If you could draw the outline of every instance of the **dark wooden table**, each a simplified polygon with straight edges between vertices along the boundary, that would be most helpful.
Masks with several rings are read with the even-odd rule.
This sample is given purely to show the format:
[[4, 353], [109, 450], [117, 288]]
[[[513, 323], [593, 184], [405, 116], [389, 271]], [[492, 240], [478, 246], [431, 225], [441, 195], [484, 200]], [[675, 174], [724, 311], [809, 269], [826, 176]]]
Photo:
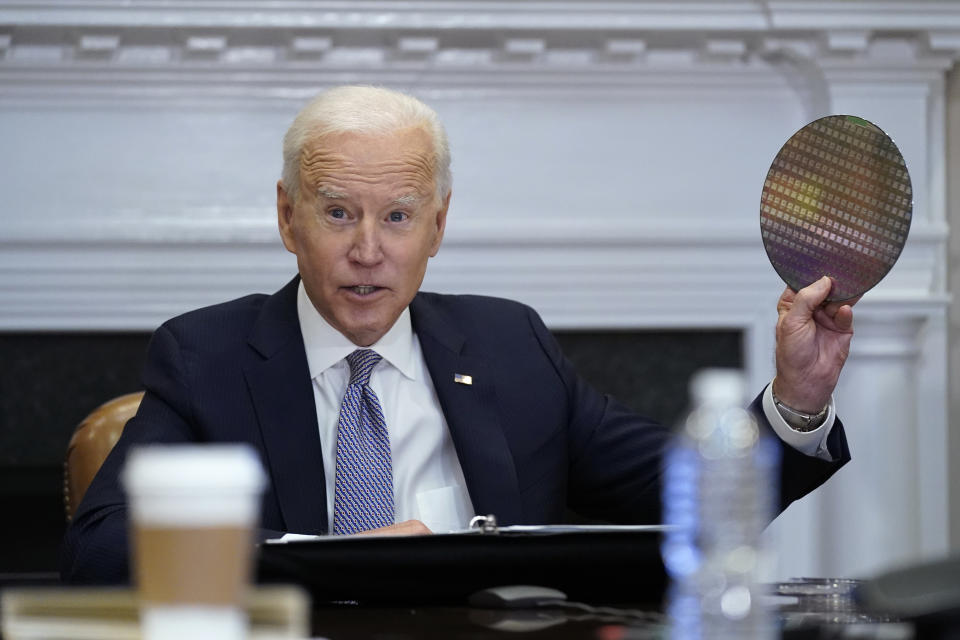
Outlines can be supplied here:
[[[591, 615], [582, 611], [547, 608], [527, 610], [479, 609], [462, 606], [422, 607], [375, 607], [356, 605], [327, 605], [314, 608], [312, 626], [315, 635], [333, 640], [486, 640], [490, 639], [611, 640], [642, 640], [667, 637], [666, 618], [657, 608], [646, 607], [642, 618], [619, 616], [613, 610]], [[821, 640], [837, 638], [875, 638], [887, 640], [953, 640], [947, 629], [923, 628], [919, 633], [913, 624], [891, 616], [862, 611], [853, 598], [854, 580], [802, 580], [774, 585], [774, 605], [785, 640]]]
[[[551, 608], [529, 609], [477, 609], [460, 604], [403, 606], [315, 603], [312, 611], [311, 626], [313, 636], [333, 640], [505, 640], [509, 638], [517, 640], [642, 640], [667, 637], [666, 618], [657, 606], [641, 605], [639, 609], [626, 609], [629, 605], [618, 605], [633, 616], [619, 616], [614, 610], [590, 614], [580, 610]], [[902, 621], [892, 616], [862, 610], [852, 595], [857, 582], [850, 580], [806, 579], [774, 585], [772, 591], [777, 594], [775, 608], [785, 640], [826, 640], [852, 638], [875, 638], [885, 640], [960, 640], [960, 617], [920, 622]], [[0, 586], [55, 586], [56, 574], [7, 574], [0, 577]]]

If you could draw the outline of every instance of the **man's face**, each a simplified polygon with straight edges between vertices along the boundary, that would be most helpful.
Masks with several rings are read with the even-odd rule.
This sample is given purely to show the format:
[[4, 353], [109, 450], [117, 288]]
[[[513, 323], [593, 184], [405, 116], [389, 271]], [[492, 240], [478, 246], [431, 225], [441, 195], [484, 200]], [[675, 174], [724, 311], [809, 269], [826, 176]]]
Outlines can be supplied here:
[[432, 167], [432, 146], [428, 134], [420, 129], [407, 129], [387, 134], [335, 133], [307, 142], [301, 159], [299, 195], [294, 205], [278, 182], [278, 221], [284, 246], [297, 256], [298, 266], [308, 297], [325, 320], [355, 344], [368, 347], [385, 334], [414, 297], [423, 280], [428, 259], [437, 254], [443, 235], [449, 196], [441, 202], [437, 197]]

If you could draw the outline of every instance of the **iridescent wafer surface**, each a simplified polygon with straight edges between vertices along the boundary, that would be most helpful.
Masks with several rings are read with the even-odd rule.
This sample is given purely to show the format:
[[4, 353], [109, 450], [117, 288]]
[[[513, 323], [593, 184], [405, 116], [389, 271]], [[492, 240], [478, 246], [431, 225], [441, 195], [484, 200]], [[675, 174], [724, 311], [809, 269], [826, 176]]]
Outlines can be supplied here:
[[912, 191], [910, 177], [902, 157], [893, 140], [873, 124], [854, 116], [832, 115], [817, 120], [802, 128], [789, 139], [776, 156], [765, 179], [761, 199], [761, 229], [764, 246], [774, 269], [795, 292], [827, 274], [835, 280], [828, 300], [845, 300], [860, 295], [874, 286], [888, 273], [900, 255], [909, 231], [912, 213]]

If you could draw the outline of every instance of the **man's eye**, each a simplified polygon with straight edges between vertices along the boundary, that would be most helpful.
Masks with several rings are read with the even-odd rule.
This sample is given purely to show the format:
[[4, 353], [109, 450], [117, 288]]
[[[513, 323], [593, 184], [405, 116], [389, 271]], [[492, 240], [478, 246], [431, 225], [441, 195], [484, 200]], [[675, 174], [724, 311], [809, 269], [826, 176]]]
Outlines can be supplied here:
[[399, 211], [395, 211], [390, 213], [388, 217], [391, 222], [402, 222], [407, 219], [407, 214]]
[[346, 212], [341, 208], [335, 208], [331, 209], [329, 213], [330, 217], [337, 219], [342, 219], [346, 217]]

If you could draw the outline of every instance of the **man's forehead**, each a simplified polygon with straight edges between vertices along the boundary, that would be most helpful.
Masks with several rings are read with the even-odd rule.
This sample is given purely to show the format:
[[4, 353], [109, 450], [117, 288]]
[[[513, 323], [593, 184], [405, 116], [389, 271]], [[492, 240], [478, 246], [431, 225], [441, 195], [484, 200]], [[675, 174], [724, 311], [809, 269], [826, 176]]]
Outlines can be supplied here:
[[304, 143], [301, 158], [302, 162], [317, 156], [333, 160], [367, 161], [380, 162], [409, 162], [413, 164], [421, 164], [425, 161], [432, 160], [435, 154], [431, 137], [424, 129], [417, 127], [384, 132], [359, 132], [351, 131], [320, 134], [309, 137]]
[[410, 202], [431, 194], [435, 187], [434, 180], [435, 165], [429, 138], [425, 131], [410, 129], [381, 134], [348, 132], [322, 135], [309, 140], [304, 146], [301, 158], [301, 175], [305, 188], [329, 199], [341, 199], [359, 195], [356, 191], [366, 191], [366, 184], [377, 184], [391, 187], [392, 195], [399, 203]]

